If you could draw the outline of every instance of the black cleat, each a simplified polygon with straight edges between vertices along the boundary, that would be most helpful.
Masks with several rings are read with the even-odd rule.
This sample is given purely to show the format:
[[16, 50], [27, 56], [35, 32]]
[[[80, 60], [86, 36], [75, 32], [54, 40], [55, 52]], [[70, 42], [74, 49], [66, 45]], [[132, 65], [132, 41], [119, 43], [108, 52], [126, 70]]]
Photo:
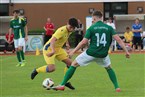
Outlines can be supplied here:
[[76, 89], [70, 84], [72, 83], [69, 82], [65, 84], [65, 86], [72, 90]]
[[38, 73], [35, 68], [31, 74], [31, 79], [33, 80]]

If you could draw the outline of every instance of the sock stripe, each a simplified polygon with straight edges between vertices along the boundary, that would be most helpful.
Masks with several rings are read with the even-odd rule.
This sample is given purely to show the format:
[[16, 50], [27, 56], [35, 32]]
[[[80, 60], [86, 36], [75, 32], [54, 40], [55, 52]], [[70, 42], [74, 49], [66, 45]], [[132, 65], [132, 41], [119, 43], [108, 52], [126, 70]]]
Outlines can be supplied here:
[[47, 65], [46, 70], [46, 72], [49, 72], [49, 69]]

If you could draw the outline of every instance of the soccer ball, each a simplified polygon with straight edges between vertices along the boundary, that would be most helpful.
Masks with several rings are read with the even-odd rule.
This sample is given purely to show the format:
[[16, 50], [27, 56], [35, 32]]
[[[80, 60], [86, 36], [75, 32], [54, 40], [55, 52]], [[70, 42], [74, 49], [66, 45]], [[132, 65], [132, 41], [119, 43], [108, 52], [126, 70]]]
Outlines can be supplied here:
[[44, 80], [42, 84], [42, 86], [48, 90], [55, 85], [54, 84], [54, 83], [52, 79], [51, 78], [48, 78], [44, 79]]

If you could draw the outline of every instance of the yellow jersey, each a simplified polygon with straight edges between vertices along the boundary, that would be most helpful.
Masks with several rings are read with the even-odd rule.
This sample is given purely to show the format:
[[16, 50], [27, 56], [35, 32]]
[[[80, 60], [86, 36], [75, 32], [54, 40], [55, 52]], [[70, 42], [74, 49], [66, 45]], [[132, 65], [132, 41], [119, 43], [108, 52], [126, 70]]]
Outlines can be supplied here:
[[48, 42], [45, 43], [47, 44], [45, 44], [43, 49], [46, 50], [47, 50], [50, 45], [50, 42], [53, 37], [55, 37], [57, 39], [55, 43], [54, 48], [57, 49], [64, 47], [63, 46], [66, 42], [68, 40], [69, 36], [72, 32], [68, 32], [67, 27], [65, 26], [61, 26], [63, 27], [58, 28], [54, 34], [52, 36]]
[[128, 42], [132, 41], [133, 34], [131, 30], [129, 33], [127, 32], [124, 33], [124, 39], [125, 37], [126, 42]]

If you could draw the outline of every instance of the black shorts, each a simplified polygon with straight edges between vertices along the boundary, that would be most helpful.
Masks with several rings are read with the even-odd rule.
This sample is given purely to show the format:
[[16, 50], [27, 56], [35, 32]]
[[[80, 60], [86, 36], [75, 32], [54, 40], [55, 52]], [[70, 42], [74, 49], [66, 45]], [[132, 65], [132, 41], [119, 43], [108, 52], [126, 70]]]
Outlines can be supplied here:
[[133, 45], [140, 45], [141, 47], [142, 42], [141, 37], [133, 37]]

